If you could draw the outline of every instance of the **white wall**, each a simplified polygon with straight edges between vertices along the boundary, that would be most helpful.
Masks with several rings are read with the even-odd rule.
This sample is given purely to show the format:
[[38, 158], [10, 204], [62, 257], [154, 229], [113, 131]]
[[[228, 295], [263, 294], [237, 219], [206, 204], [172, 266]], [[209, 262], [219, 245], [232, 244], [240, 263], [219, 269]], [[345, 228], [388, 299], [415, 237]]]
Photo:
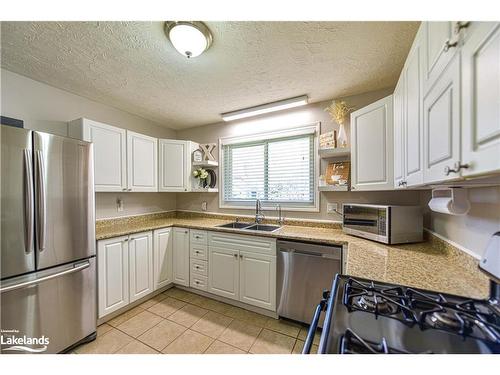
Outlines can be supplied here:
[[422, 192], [420, 197], [421, 203], [425, 208], [424, 223], [426, 227], [465, 248], [469, 250], [478, 256], [482, 256], [486, 247], [488, 241], [493, 233], [500, 231], [500, 186], [493, 187], [479, 187], [467, 189], [469, 200], [471, 203], [471, 209], [467, 215], [461, 216], [455, 216], [438, 213], [430, 211], [427, 205], [432, 196], [430, 191]]
[[[24, 120], [25, 128], [42, 131], [64, 136], [68, 134], [67, 122], [77, 118], [84, 117], [156, 137], [169, 138], [175, 138], [175, 131], [143, 118], [68, 92], [11, 72], [1, 68], [0, 113], [5, 116]], [[147, 212], [154, 212], [165, 209], [175, 209], [175, 193], [118, 193], [96, 193], [96, 218], [123, 216]], [[124, 212], [117, 212], [115, 200], [120, 196], [124, 203]]]
[[[219, 138], [238, 135], [252, 134], [284, 129], [317, 122], [321, 122], [321, 134], [338, 128], [338, 125], [333, 123], [328, 114], [324, 109], [331, 103], [328, 101], [269, 114], [249, 119], [245, 119], [228, 123], [224, 122], [177, 131], [177, 138], [195, 141], [201, 143], [218, 143]], [[303, 218], [340, 221], [340, 216], [336, 214], [327, 214], [326, 207], [328, 202], [337, 202], [340, 210], [340, 203], [353, 202], [403, 204], [419, 204], [419, 192], [405, 191], [403, 192], [324, 192], [320, 194], [320, 212], [308, 212], [286, 211], [285, 216], [291, 218]], [[201, 211], [201, 202], [206, 201], [210, 212], [246, 214], [253, 214], [252, 210], [219, 209], [218, 194], [214, 193], [191, 193], [189, 194], [177, 194], [177, 209]], [[349, 105], [360, 108], [392, 93], [393, 89], [384, 89], [360, 95], [344, 98]], [[328, 161], [321, 161], [320, 172], [324, 175]], [[270, 216], [275, 216], [275, 211], [269, 211], [264, 213]], [[349, 141], [349, 121], [347, 121], [346, 128]], [[218, 159], [218, 148], [215, 153]]]

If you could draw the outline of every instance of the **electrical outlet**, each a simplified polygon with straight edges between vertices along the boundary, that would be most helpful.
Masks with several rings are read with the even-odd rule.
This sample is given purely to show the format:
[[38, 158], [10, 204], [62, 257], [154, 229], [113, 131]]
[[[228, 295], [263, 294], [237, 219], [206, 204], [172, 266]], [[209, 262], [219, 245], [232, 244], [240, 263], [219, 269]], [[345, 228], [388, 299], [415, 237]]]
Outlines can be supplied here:
[[121, 197], [120, 197], [116, 199], [117, 210], [118, 212], [122, 212], [124, 209], [123, 201]]
[[203, 211], [207, 211], [207, 202], [205, 201], [203, 201], [201, 205], [202, 212]]
[[336, 214], [337, 212], [338, 207], [338, 203], [334, 202], [335, 203], [327, 203], [327, 213], [330, 214]]

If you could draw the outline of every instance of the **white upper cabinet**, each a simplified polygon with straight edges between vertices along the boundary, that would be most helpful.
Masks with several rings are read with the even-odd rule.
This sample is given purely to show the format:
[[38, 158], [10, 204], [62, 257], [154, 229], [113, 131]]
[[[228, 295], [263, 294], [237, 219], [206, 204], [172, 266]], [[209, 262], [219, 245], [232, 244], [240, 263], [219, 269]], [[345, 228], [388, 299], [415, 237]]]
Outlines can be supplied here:
[[87, 119], [82, 118], [69, 122], [69, 136], [89, 142], [92, 142], [94, 146], [94, 170], [95, 192], [123, 191], [127, 191], [127, 181], [126, 130]]
[[157, 182], [157, 173], [158, 169], [157, 158], [157, 139], [152, 137], [130, 131], [127, 131], [127, 153], [128, 187], [129, 191], [146, 192], [153, 192], [158, 191]]
[[146, 232], [130, 235], [128, 243], [129, 249], [129, 253], [130, 297], [130, 302], [133, 302], [153, 292], [153, 255], [152, 232]]
[[187, 165], [188, 163], [188, 154], [187, 150], [188, 144], [186, 141], [159, 139], [159, 155], [160, 159], [159, 166], [159, 191], [178, 192], [187, 191], [188, 173]]
[[467, 34], [467, 39], [462, 49], [462, 113], [462, 165], [469, 166], [461, 170], [462, 176], [469, 176], [500, 172], [500, 22], [471, 22]]
[[392, 190], [394, 186], [393, 161], [393, 149], [394, 145], [393, 134], [393, 96], [391, 95], [356, 111], [351, 113], [351, 120], [350, 124], [351, 128], [352, 148], [351, 162], [352, 166], [352, 185], [351, 189], [356, 191], [367, 190]]
[[172, 228], [162, 228], [154, 231], [153, 236], [154, 261], [153, 278], [154, 290], [159, 289], [173, 282], [172, 268], [173, 264], [173, 243]]
[[393, 96], [394, 104], [394, 186], [397, 190], [405, 187], [405, 172], [404, 168], [405, 164], [404, 130], [405, 124], [405, 74], [402, 74], [395, 89]]

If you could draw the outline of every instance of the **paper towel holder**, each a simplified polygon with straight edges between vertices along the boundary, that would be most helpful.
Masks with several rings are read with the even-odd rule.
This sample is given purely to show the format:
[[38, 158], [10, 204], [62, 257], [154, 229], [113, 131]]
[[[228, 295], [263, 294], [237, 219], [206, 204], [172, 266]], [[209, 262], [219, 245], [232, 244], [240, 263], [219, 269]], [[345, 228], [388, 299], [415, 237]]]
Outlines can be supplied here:
[[[465, 215], [469, 212], [470, 208], [470, 203], [468, 199], [468, 193], [466, 188], [459, 188], [451, 187], [449, 188], [437, 188], [432, 190], [432, 197], [428, 204], [431, 210], [438, 212], [445, 213], [453, 215]], [[444, 212], [442, 209], [438, 210], [434, 209], [434, 203], [443, 199], [447, 199], [448, 201]]]

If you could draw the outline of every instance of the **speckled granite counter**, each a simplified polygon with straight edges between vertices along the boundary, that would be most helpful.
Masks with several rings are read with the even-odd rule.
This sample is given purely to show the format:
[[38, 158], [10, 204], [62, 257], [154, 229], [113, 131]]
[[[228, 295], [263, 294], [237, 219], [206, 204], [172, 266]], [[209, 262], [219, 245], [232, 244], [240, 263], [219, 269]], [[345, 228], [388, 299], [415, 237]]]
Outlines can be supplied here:
[[277, 231], [270, 233], [262, 232], [258, 233], [217, 227], [219, 225], [234, 221], [234, 217], [227, 217], [216, 215], [193, 214], [181, 212], [171, 212], [115, 219], [99, 220], [96, 224], [96, 236], [97, 240], [173, 226], [183, 227], [193, 229], [213, 230], [225, 232], [288, 239], [311, 241], [328, 244], [341, 245], [347, 250], [346, 268], [345, 272], [349, 275], [442, 292], [484, 299], [488, 294], [489, 280], [478, 269], [476, 259], [445, 242], [431, 235], [426, 242], [421, 243], [389, 246], [344, 234], [337, 223], [330, 224], [294, 221], [289, 222]]

